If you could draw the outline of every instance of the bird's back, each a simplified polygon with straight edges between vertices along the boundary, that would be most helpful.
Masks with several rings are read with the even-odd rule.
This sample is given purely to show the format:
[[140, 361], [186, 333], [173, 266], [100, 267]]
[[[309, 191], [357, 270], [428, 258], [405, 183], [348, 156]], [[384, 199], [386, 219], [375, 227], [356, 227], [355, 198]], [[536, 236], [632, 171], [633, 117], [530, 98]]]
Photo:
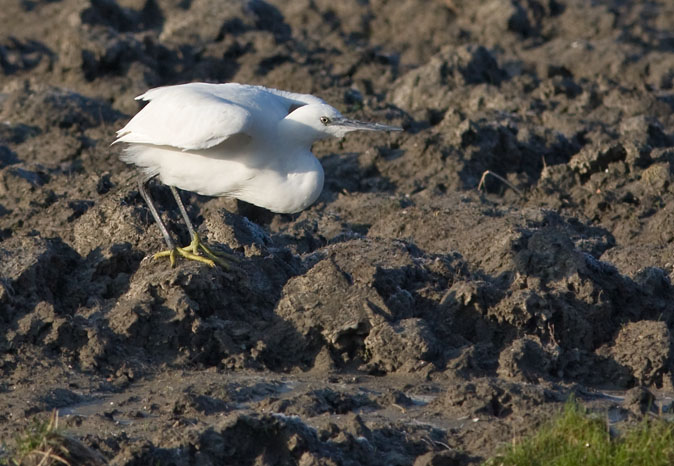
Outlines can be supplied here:
[[119, 131], [116, 142], [122, 142], [174, 147], [180, 150], [198, 150], [207, 149], [217, 145], [236, 134], [244, 133], [253, 138], [268, 134], [274, 130], [279, 121], [295, 108], [311, 103], [324, 102], [318, 97], [256, 86], [233, 83], [221, 84], [196, 83], [153, 88], [136, 99], [150, 102]]

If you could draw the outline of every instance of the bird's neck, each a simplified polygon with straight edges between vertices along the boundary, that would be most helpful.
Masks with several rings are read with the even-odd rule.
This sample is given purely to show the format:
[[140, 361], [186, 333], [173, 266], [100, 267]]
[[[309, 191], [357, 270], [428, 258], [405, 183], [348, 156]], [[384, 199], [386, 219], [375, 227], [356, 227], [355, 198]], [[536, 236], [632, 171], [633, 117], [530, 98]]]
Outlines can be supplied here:
[[328, 136], [317, 131], [310, 126], [293, 118], [293, 114], [292, 113], [278, 123], [278, 138], [289, 146], [308, 148], [315, 142]]

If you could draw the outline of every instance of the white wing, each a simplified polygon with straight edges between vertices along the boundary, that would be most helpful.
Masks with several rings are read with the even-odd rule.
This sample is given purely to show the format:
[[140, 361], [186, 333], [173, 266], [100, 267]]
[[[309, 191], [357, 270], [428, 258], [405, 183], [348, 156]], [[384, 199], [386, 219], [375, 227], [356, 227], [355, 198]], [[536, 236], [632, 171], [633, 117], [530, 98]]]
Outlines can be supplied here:
[[320, 98], [305, 94], [299, 94], [256, 86], [231, 83], [227, 84], [190, 83], [181, 85], [163, 87], [152, 89], [136, 99], [150, 101], [126, 126], [117, 132], [117, 142], [170, 146], [186, 150], [202, 150], [218, 145], [233, 135], [242, 133], [254, 138], [258, 134], [263, 134], [295, 108], [311, 103], [324, 103]]
[[173, 86], [153, 89], [136, 98], [150, 101], [128, 124], [117, 133], [118, 138], [115, 142], [135, 143], [170, 146], [186, 150], [194, 150], [210, 148], [222, 142], [232, 135], [246, 131], [252, 122], [252, 115], [243, 107], [209, 93], [182, 86]]

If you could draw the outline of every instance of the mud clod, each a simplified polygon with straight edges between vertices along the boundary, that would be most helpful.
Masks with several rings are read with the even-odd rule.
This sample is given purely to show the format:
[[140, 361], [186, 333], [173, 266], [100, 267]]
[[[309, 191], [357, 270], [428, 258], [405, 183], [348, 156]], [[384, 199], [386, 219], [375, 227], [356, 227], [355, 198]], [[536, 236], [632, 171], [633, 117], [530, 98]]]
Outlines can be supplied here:
[[[571, 396], [602, 409], [617, 408], [636, 417], [667, 410], [673, 387], [674, 265], [674, 51], [672, 2], [501, 1], [391, 2], [271, 1], [65, 0], [9, 2], [0, 21], [0, 416], [0, 438], [11, 438], [56, 408], [69, 439], [111, 464], [465, 465], [482, 463], [504, 442], [523, 437]], [[343, 140], [318, 142], [313, 149], [325, 168], [325, 187], [317, 203], [297, 215], [277, 215], [241, 202], [182, 193], [190, 215], [206, 243], [237, 258], [231, 271], [182, 261], [175, 269], [150, 256], [166, 247], [136, 187], [136, 172], [120, 160], [114, 134], [139, 108], [134, 98], [149, 88], [191, 81], [251, 83], [319, 95], [351, 117], [403, 126], [404, 133], [350, 135]], [[172, 235], [181, 246], [190, 240], [168, 189], [157, 182], [149, 188]]]

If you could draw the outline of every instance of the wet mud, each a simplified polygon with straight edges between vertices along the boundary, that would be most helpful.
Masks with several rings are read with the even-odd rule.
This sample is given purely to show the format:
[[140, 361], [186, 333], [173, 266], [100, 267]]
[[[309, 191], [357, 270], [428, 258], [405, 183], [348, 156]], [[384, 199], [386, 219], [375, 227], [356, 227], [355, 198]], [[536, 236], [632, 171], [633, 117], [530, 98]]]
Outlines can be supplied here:
[[[6, 456], [16, 433], [58, 408], [62, 427], [112, 464], [478, 465], [505, 444], [532, 431], [572, 396], [588, 405], [634, 419], [652, 408], [668, 413], [673, 389], [674, 267], [674, 4], [665, 0], [646, 2], [564, 0], [384, 1], [26, 0], [5, 3], [0, 20], [0, 436]], [[319, 95], [350, 117], [403, 126], [402, 134], [357, 134], [313, 146], [326, 171], [325, 189], [315, 205], [297, 215], [278, 215], [235, 200], [183, 193], [191, 217], [208, 244], [238, 256], [237, 268], [226, 270], [180, 260], [175, 268], [150, 257], [165, 245], [138, 191], [134, 170], [119, 160], [121, 147], [109, 143], [140, 106], [133, 98], [151, 87], [192, 81], [243, 82]], [[173, 236], [185, 245], [190, 241], [168, 188], [154, 183], [150, 189]]]

